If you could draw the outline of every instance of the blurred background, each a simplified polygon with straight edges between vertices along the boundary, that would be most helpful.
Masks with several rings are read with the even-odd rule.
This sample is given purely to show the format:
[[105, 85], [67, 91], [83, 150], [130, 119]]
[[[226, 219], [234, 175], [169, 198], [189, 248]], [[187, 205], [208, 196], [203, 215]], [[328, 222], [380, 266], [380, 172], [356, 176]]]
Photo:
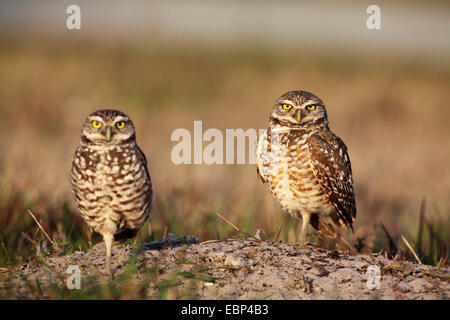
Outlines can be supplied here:
[[[284, 214], [267, 187], [257, 182], [255, 165], [174, 165], [170, 159], [172, 131], [180, 127], [193, 131], [193, 120], [203, 120], [203, 129], [218, 128], [224, 133], [226, 128], [266, 128], [274, 99], [289, 90], [302, 89], [320, 96], [327, 106], [331, 129], [346, 142], [353, 167], [358, 209], [353, 233], [343, 230], [345, 239], [360, 252], [380, 252], [390, 257], [414, 259], [400, 236], [405, 236], [424, 263], [443, 265], [448, 264], [450, 217], [450, 36], [450, 3], [443, 1], [376, 1], [381, 9], [381, 30], [368, 30], [366, 9], [373, 1], [308, 2], [290, 1], [25, 1], [2, 0], [0, 8], [0, 266], [14, 265], [39, 252], [49, 250], [48, 243], [27, 211], [31, 210], [51, 237], [67, 250], [86, 249], [99, 240], [78, 217], [70, 191], [69, 174], [73, 153], [79, 142], [81, 126], [89, 112], [105, 107], [119, 109], [130, 115], [136, 126], [138, 142], [147, 156], [155, 192], [155, 202], [150, 225], [143, 228], [137, 238], [139, 242], [158, 239], [170, 231], [178, 236], [193, 234], [202, 240], [223, 239], [238, 234], [215, 214], [219, 212], [250, 235], [261, 229], [265, 239], [295, 242], [298, 236], [297, 221]], [[81, 7], [81, 30], [66, 29], [67, 7], [72, 3]], [[341, 242], [319, 238], [311, 231], [311, 242], [330, 247], [344, 248]]]

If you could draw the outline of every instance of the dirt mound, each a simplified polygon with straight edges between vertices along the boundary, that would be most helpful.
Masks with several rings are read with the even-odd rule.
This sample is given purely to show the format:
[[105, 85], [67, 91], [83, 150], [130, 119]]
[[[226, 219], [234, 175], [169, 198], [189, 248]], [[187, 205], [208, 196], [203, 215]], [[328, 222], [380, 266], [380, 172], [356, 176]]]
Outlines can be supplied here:
[[[382, 256], [362, 254], [356, 255], [311, 246], [303, 250], [298, 245], [269, 241], [257, 241], [242, 239], [232, 239], [224, 241], [208, 241], [201, 243], [193, 236], [179, 238], [171, 238], [136, 248], [131, 245], [113, 248], [113, 265], [115, 272], [115, 281], [141, 284], [140, 290], [146, 291], [140, 297], [149, 298], [160, 298], [237, 299], [448, 299], [450, 291], [450, 269], [389, 260]], [[28, 297], [34, 290], [26, 282], [34, 283], [39, 279], [39, 293], [36, 298], [48, 298], [45, 288], [55, 281], [64, 287], [70, 274], [66, 272], [70, 264], [79, 267], [82, 280], [80, 289], [74, 291], [82, 292], [92, 279], [108, 279], [104, 275], [105, 254], [104, 245], [100, 243], [87, 252], [76, 252], [69, 256], [51, 256], [40, 262], [36, 261], [30, 262], [18, 270], [3, 276], [3, 288], [0, 287], [0, 294], [4, 294], [15, 285], [20, 294], [15, 297]]]

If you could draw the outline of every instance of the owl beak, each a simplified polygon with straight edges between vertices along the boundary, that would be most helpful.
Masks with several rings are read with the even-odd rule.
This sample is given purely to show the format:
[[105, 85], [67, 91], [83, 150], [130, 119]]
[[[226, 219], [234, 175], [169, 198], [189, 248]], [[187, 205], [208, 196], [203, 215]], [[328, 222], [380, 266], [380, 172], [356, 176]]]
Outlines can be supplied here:
[[300, 110], [298, 110], [296, 114], [296, 119], [297, 123], [300, 123], [302, 118], [302, 111]]
[[107, 126], [106, 129], [106, 137], [107, 141], [111, 141], [112, 134], [112, 130], [110, 126]]

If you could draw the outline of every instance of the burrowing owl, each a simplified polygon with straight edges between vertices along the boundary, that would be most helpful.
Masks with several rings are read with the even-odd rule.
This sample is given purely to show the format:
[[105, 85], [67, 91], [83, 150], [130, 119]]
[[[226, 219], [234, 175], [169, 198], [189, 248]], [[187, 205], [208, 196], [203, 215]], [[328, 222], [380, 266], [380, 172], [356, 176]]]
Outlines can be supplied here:
[[100, 110], [90, 114], [86, 120], [82, 128], [80, 144], [76, 150], [72, 165], [71, 176], [71, 184], [81, 216], [93, 230], [99, 233], [103, 236], [106, 248], [106, 270], [112, 277], [111, 260], [111, 253], [113, 240], [121, 240], [134, 237], [149, 216], [152, 203], [152, 185], [145, 156], [136, 143], [134, 124], [126, 114], [115, 110]]
[[345, 143], [329, 129], [326, 109], [321, 99], [311, 93], [303, 91], [290, 91], [278, 98], [273, 107], [267, 132], [260, 137], [257, 149], [257, 177], [264, 183], [268, 184], [273, 195], [279, 200], [283, 210], [287, 212], [293, 217], [302, 218], [302, 231], [300, 239], [302, 246], [306, 245], [307, 226], [310, 224], [321, 233], [329, 237], [336, 237], [336, 231], [335, 226], [346, 226], [352, 228], [353, 221], [356, 216], [356, 208], [350, 160]]

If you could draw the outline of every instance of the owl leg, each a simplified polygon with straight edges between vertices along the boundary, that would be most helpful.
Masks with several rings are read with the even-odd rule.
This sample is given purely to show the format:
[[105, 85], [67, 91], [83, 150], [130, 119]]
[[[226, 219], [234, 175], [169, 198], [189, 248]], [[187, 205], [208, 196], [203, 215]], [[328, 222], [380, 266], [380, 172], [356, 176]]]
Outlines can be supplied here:
[[308, 225], [310, 224], [310, 220], [311, 214], [308, 212], [303, 213], [302, 211], [302, 227], [300, 239], [300, 245], [302, 248], [306, 248], [306, 240]]
[[113, 278], [113, 274], [111, 264], [112, 246], [114, 238], [114, 235], [110, 233], [105, 233], [103, 236], [105, 244], [106, 250], [106, 270], [110, 278]]

